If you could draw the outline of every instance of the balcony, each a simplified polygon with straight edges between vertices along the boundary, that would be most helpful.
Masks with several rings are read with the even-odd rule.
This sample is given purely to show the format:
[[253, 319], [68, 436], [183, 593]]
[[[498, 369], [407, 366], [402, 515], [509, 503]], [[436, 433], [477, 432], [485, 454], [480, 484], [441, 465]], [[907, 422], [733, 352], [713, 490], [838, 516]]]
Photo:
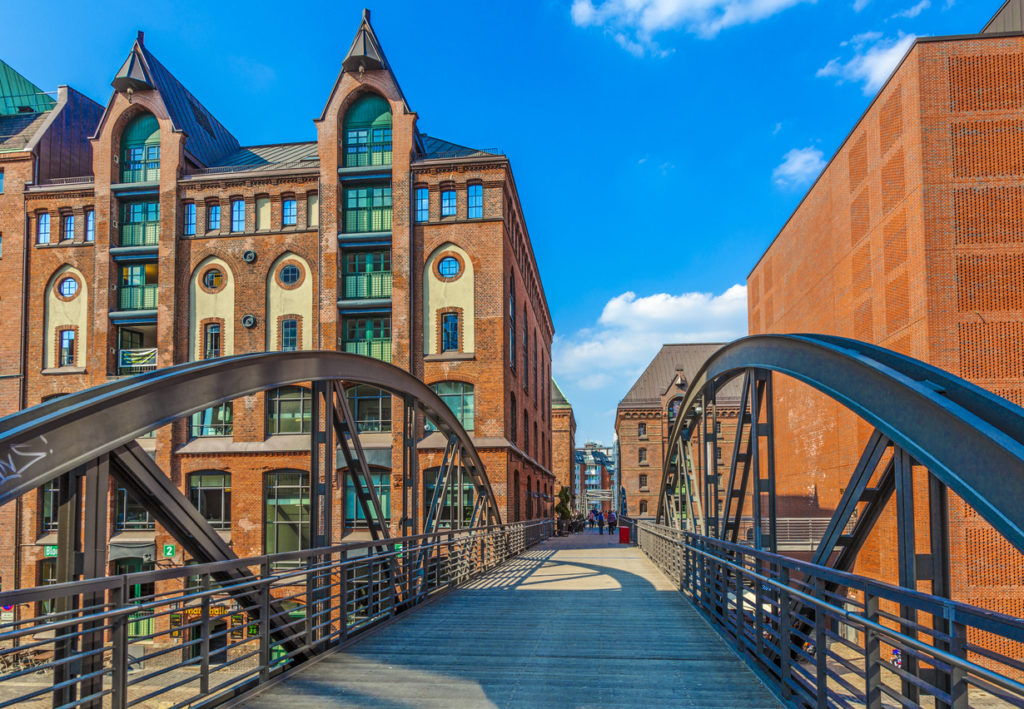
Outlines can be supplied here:
[[343, 298], [347, 300], [354, 299], [390, 299], [392, 294], [392, 271], [376, 271], [364, 273], [345, 273], [343, 283]]
[[360, 208], [346, 208], [344, 216], [344, 233], [385, 232], [390, 232], [392, 228], [392, 208], [388, 207]]
[[343, 351], [347, 353], [351, 353], [370, 357], [390, 363], [392, 361], [391, 348], [391, 338], [370, 339], [350, 341], [343, 342]]
[[123, 311], [132, 310], [152, 310], [157, 308], [158, 284], [121, 286], [119, 290], [119, 310]]
[[159, 222], [145, 222], [139, 223], [122, 224], [121, 228], [120, 246], [154, 246], [158, 245], [159, 233]]
[[157, 348], [138, 348], [136, 349], [120, 349], [118, 352], [118, 376], [130, 376], [151, 371], [157, 367]]

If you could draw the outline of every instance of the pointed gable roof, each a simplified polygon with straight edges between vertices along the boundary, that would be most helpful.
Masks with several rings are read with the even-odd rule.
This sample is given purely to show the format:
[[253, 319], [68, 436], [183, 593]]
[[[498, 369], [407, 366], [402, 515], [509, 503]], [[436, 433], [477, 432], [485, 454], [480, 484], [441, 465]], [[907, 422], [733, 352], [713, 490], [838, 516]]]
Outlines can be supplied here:
[[571, 405], [566, 398], [553, 378], [551, 380], [551, 405], [553, 409], [558, 409], [571, 408]]
[[357, 73], [361, 71], [373, 71], [380, 70], [387, 71], [408, 112], [408, 104], [386, 57], [379, 41], [370, 23], [370, 9], [363, 9], [362, 18], [353, 41], [342, 63], [342, 67], [318, 121], [323, 121], [326, 116], [327, 110], [345, 73]]
[[[706, 361], [721, 347], [724, 343], [697, 343], [693, 344], [668, 344], [664, 345], [619, 404], [620, 408], [636, 407], [643, 408], [661, 408], [661, 398], [678, 373], [682, 373], [687, 382], [692, 381]], [[719, 393], [723, 398], [738, 397], [741, 386], [734, 379]]]
[[186, 150], [195, 161], [206, 167], [239, 150], [239, 142], [155, 57], [145, 46], [143, 33], [139, 32], [129, 55], [112, 82], [112, 86], [120, 92], [130, 88], [134, 91], [154, 90], [159, 93], [175, 130], [186, 133]]
[[56, 102], [51, 96], [45, 93], [37, 86], [0, 59], [0, 116], [25, 115], [31, 116], [51, 110]]
[[1024, 32], [1024, 2], [1020, 0], [1006, 0], [993, 17], [982, 30], [982, 34], [997, 33], [1017, 33]]

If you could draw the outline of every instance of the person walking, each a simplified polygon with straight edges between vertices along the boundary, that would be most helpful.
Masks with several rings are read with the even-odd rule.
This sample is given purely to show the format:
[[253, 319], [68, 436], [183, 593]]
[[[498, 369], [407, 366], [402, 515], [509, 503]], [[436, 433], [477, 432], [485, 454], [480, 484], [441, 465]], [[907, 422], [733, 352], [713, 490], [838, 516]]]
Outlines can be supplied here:
[[598, 512], [597, 517], [597, 522], [599, 529], [599, 534], [604, 535], [605, 519], [603, 512]]
[[589, 525], [592, 530], [595, 527], [596, 517], [594, 510], [591, 510], [588, 516]]
[[608, 534], [614, 534], [615, 530], [617, 526], [617, 517], [613, 510], [612, 512], [609, 512], [607, 520], [608, 528]]

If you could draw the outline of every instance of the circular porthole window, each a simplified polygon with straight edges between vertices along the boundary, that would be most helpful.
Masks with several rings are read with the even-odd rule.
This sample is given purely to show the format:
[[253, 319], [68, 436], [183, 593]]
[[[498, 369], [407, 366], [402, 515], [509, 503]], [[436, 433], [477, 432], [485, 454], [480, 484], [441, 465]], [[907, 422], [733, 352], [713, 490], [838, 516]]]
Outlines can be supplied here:
[[303, 270], [296, 262], [287, 262], [279, 268], [277, 275], [280, 284], [286, 288], [294, 288], [301, 284], [304, 275]]
[[206, 271], [203, 276], [203, 285], [210, 290], [219, 290], [223, 284], [224, 277], [221, 271], [216, 268], [211, 268]]
[[441, 276], [445, 278], [454, 278], [460, 273], [461, 265], [457, 259], [450, 256], [446, 256], [439, 261], [438, 270]]
[[77, 293], [79, 285], [77, 280], [71, 277], [66, 277], [60, 281], [58, 288], [61, 296], [67, 299], [73, 298]]

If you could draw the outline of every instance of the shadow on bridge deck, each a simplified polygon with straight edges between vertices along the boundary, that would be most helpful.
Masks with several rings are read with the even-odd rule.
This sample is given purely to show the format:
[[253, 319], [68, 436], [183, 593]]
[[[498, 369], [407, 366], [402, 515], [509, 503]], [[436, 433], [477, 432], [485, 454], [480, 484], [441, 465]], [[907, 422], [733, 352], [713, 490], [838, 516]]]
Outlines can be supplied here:
[[701, 707], [779, 707], [779, 703], [636, 547], [616, 544], [616, 537], [589, 532], [550, 540], [432, 604], [369, 635], [342, 652], [325, 657], [247, 702], [246, 706], [279, 709], [283, 706], [396, 708], [403, 707], [645, 707], [654, 705]]

